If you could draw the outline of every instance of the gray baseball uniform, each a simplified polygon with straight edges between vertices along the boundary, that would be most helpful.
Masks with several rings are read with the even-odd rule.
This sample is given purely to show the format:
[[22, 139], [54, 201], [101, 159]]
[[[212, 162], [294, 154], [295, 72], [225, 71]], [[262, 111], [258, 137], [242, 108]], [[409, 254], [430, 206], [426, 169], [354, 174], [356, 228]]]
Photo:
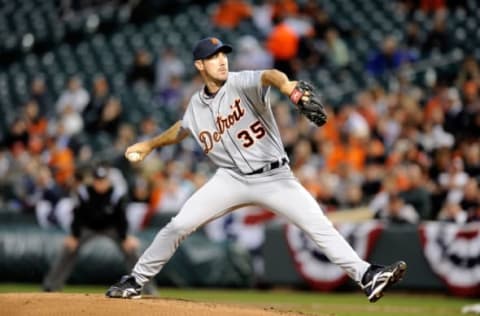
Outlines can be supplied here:
[[263, 206], [285, 216], [308, 234], [332, 262], [343, 268], [352, 279], [359, 282], [370, 264], [360, 258], [337, 231], [323, 213], [316, 201], [298, 181], [289, 168], [288, 161], [269, 102], [269, 88], [262, 87], [261, 78], [262, 71], [229, 72], [228, 79], [215, 95], [209, 96], [202, 90], [193, 96], [182, 120], [182, 127], [189, 130], [207, 155], [219, 168], [213, 177], [189, 198], [177, 215], [159, 232], [152, 243], [138, 261], [132, 273], [141, 286], [158, 273], [173, 254], [181, 241], [189, 234], [207, 222], [241, 206], [255, 204]]

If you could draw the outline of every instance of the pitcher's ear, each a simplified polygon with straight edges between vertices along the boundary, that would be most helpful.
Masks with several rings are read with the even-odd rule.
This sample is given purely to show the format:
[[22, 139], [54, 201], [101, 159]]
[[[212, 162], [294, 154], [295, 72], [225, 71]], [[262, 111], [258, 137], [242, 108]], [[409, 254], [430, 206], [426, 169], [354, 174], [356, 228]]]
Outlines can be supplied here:
[[194, 64], [198, 71], [200, 71], [204, 69], [204, 64], [202, 60], [195, 60]]

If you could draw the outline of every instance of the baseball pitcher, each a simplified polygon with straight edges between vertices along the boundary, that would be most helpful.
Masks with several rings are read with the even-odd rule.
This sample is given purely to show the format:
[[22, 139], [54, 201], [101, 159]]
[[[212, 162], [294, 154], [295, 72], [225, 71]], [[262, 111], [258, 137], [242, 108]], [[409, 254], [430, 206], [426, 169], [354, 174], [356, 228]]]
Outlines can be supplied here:
[[284, 216], [308, 234], [328, 257], [330, 261], [340, 266], [364, 291], [370, 301], [374, 302], [381, 298], [385, 289], [402, 278], [406, 270], [406, 262], [400, 261], [388, 266], [372, 265], [361, 259], [335, 229], [314, 199], [298, 181], [292, 173], [270, 105], [269, 92], [271, 86], [289, 97], [296, 108], [317, 126], [325, 125], [327, 117], [317, 91], [311, 84], [303, 81], [290, 81], [284, 73], [274, 69], [258, 71], [229, 72], [227, 55], [233, 49], [212, 36], [199, 41], [193, 49], [194, 64], [204, 82], [204, 87], [193, 95], [182, 119], [156, 137], [133, 145], [126, 149], [125, 156], [133, 161], [141, 161], [155, 148], [178, 143], [191, 134], [206, 154], [219, 168], [211, 179], [188, 199], [179, 212], [166, 226], [159, 231], [152, 243], [139, 259], [130, 275], [123, 276], [120, 281], [108, 289], [105, 296], [115, 298], [139, 298], [144, 284], [158, 273], [174, 253], [182, 240], [202, 225], [242, 206], [254, 204], [262, 206]]

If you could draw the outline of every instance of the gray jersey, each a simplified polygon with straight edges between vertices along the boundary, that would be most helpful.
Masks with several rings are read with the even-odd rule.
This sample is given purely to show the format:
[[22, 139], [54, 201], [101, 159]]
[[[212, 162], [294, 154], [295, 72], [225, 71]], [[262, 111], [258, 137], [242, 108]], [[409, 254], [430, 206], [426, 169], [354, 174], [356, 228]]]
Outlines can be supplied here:
[[274, 119], [269, 100], [269, 87], [262, 87], [261, 78], [262, 71], [230, 72], [226, 82], [220, 89], [214, 97], [207, 96], [203, 89], [192, 96], [191, 100], [182, 120], [182, 126], [191, 132], [204, 151], [213, 162], [220, 167], [234, 170], [243, 173], [249, 173], [260, 168], [273, 161], [278, 161], [286, 156], [277, 125]]

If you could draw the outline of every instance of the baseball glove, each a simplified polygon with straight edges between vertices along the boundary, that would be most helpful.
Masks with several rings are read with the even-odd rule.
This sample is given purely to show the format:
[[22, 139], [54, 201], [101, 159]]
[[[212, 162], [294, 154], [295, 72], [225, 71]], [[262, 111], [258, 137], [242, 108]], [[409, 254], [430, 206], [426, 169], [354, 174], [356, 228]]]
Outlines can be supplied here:
[[324, 125], [327, 121], [327, 115], [324, 107], [320, 100], [319, 94], [314, 86], [308, 82], [301, 80], [300, 79], [290, 95], [290, 99], [298, 108], [300, 112], [304, 115], [312, 122], [318, 126]]

